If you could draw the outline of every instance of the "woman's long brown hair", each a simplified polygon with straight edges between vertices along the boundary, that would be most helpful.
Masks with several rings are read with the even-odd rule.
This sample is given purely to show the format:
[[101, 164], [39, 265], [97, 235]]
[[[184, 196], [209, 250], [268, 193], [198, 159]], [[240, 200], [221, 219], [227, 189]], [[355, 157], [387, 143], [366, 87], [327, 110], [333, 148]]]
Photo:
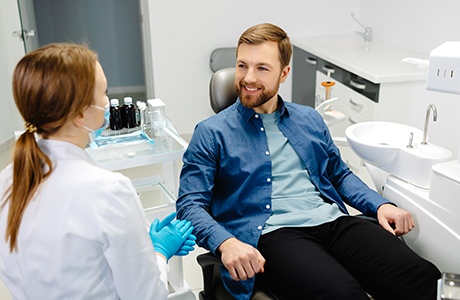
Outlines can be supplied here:
[[12, 184], [4, 195], [6, 200], [2, 205], [2, 209], [9, 203], [9, 208], [6, 232], [5, 236], [10, 245], [10, 251], [17, 250], [19, 229], [25, 209], [39, 189], [41, 184], [51, 173], [53, 169], [52, 162], [41, 150], [36, 141], [36, 133], [45, 139], [60, 129], [63, 125], [72, 120], [80, 113], [90, 106], [94, 100], [95, 74], [97, 55], [86, 46], [61, 43], [63, 44], [51, 44], [35, 50], [24, 56], [16, 66], [13, 76], [13, 93], [16, 105], [26, 124], [26, 131], [16, 141], [13, 154], [13, 179]]

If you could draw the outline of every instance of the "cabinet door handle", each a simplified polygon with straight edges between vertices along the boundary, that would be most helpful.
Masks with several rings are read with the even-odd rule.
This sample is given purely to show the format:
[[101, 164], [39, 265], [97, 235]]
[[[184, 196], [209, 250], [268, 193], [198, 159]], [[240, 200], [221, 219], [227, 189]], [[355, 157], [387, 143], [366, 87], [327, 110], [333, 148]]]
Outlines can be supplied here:
[[359, 83], [355, 81], [351, 80], [350, 81], [350, 85], [356, 88], [361, 90], [365, 90], [366, 86], [365, 84]]
[[361, 109], [363, 106], [363, 104], [358, 103], [351, 98], [350, 97], [349, 102], [350, 104], [358, 109]]
[[311, 57], [307, 57], [305, 60], [308, 64], [312, 65], [316, 65], [317, 64], [317, 60], [316, 59]]
[[324, 71], [328, 74], [333, 74], [335, 71], [335, 69], [331, 67], [325, 66], [323, 66], [322, 69]]
[[351, 118], [353, 117], [349, 117], [348, 120], [351, 124], [354, 124], [359, 123]]

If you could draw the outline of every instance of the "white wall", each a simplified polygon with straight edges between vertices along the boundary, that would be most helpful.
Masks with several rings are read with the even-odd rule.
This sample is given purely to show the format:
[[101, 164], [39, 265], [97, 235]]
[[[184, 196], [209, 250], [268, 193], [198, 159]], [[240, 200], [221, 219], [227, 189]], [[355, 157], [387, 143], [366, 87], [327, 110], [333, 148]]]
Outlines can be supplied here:
[[[392, 44], [418, 51], [427, 54], [423, 59], [428, 59], [430, 51], [446, 41], [460, 41], [460, 19], [459, 15], [460, 7], [460, 1], [454, 0], [425, 1], [415, 0], [407, 0], [403, 1], [393, 0], [382, 1], [374, 0], [361, 0], [359, 6], [363, 22], [373, 28], [376, 38]], [[460, 144], [460, 95], [454, 95], [437, 92], [427, 91], [422, 85], [419, 92], [415, 91], [414, 96], [409, 99], [395, 99], [396, 104], [401, 102], [401, 106], [395, 106], [393, 115], [409, 124], [422, 129], [424, 124], [426, 109], [429, 104], [435, 104], [438, 111], [438, 121], [434, 123], [430, 121], [428, 134], [431, 142], [447, 148], [453, 152], [456, 158]]]
[[[220, 1], [204, 0], [198, 1], [170, 0], [168, 1], [149, 1], [149, 13], [151, 20], [154, 66], [155, 96], [164, 100], [167, 105], [167, 113], [171, 117], [182, 134], [191, 133], [196, 123], [212, 114], [208, 101], [208, 83], [211, 73], [209, 67], [209, 55], [214, 48], [235, 46], [239, 35], [249, 26], [262, 22], [272, 22], [284, 28], [291, 37], [307, 35], [315, 35], [349, 33], [360, 28], [350, 17], [350, 12], [354, 11], [358, 19], [373, 28], [376, 38], [397, 45], [413, 49], [427, 54], [427, 59], [429, 51], [446, 40], [460, 40], [460, 19], [458, 15], [460, 4], [459, 0], [422, 1], [410, 0], [402, 1], [390, 0], [386, 1], [368, 0], [334, 0], [327, 2], [327, 8], [322, 0], [287, 0], [282, 3], [273, 0], [235, 1]], [[424, 111], [428, 103], [433, 103], [438, 107], [439, 121], [435, 124], [430, 124], [430, 137], [433, 142], [448, 143], [449, 149], [457, 149], [460, 141], [459, 133], [449, 128], [460, 128], [460, 119], [454, 114], [459, 111], [460, 96], [442, 94], [437, 92], [423, 91], [421, 99], [404, 99], [400, 101], [411, 101], [410, 122], [423, 127]], [[0, 145], [8, 137], [12, 122], [16, 128], [21, 126], [11, 95], [2, 97], [0, 103], [9, 102], [1, 105], [2, 114], [12, 118], [0, 118]], [[4, 42], [0, 53], [6, 52], [13, 41], [11, 23], [19, 22], [16, 14], [9, 14], [3, 7], [0, 11], [0, 40], [10, 40]], [[1, 90], [10, 93], [10, 71], [2, 66], [0, 76]], [[289, 101], [291, 84], [289, 79], [281, 88], [281, 94]], [[17, 5], [15, 0], [2, 1], [2, 5]], [[445, 127], [451, 122], [453, 126]]]
[[24, 53], [24, 47], [22, 42], [16, 37], [12, 36], [13, 31], [21, 30], [21, 26], [18, 11], [17, 3], [13, 0], [0, 1], [0, 78], [0, 152], [4, 151], [11, 143], [13, 137], [13, 130], [23, 128], [21, 121], [22, 119], [19, 114], [14, 103], [11, 86], [12, 78], [12, 74], [15, 66]]
[[459, 16], [460, 4], [459, 0], [440, 0], [436, 1], [418, 0], [407, 0], [403, 1], [393, 0], [382, 1], [376, 0], [360, 0], [361, 16], [363, 21], [374, 29], [376, 38], [407, 48], [413, 49], [428, 54], [431, 50], [447, 40], [460, 40], [460, 20]]
[[[193, 1], [174, 0], [170, 1], [150, 1], [150, 8], [154, 66], [155, 96], [162, 99], [167, 105], [167, 113], [173, 120], [181, 134], [191, 134], [196, 123], [213, 114], [208, 103], [208, 82], [212, 73], [209, 67], [209, 56], [212, 50], [218, 47], [234, 47], [241, 33], [248, 27], [261, 22], [271, 22], [284, 28], [291, 37], [300, 36], [350, 33], [361, 28], [349, 17], [352, 10], [361, 22], [373, 29], [376, 38], [398, 46], [415, 50], [426, 54], [426, 60], [431, 50], [447, 40], [460, 40], [460, 19], [458, 15], [460, 8], [460, 2], [456, 0], [424, 1], [411, 0], [401, 1], [358, 0], [348, 1], [335, 0], [327, 2], [327, 9], [323, 0], [287, 0], [282, 3], [273, 0], [263, 1], [221, 1], [217, 4], [211, 0]], [[438, 122], [430, 124], [429, 135], [432, 142], [448, 148], [456, 154], [460, 144], [460, 119], [456, 114], [460, 109], [460, 96], [427, 91], [423, 87], [409, 99], [394, 99], [404, 103], [399, 110], [397, 106], [393, 109], [402, 114], [396, 119], [423, 129], [426, 108], [431, 102], [438, 107]], [[291, 93], [291, 83], [289, 79], [281, 88], [280, 94], [289, 100]]]
[[[170, 0], [168, 1], [149, 1], [153, 51], [155, 96], [162, 99], [166, 104], [166, 112], [176, 125], [180, 133], [185, 134], [192, 133], [196, 123], [213, 114], [208, 101], [208, 85], [212, 72], [209, 68], [209, 57], [213, 49], [220, 47], [235, 47], [238, 39], [242, 32], [249, 27], [258, 23], [269, 22], [280, 26], [292, 37], [296, 36], [341, 33], [350, 33], [359, 28], [349, 15], [353, 10], [360, 19], [359, 0], [333, 0], [327, 2], [327, 9], [323, 0], [287, 0], [282, 2], [273, 0], [236, 1], [223, 1], [203, 0], [199, 1], [181, 0]], [[290, 80], [282, 85], [281, 93], [288, 101], [290, 97]]]

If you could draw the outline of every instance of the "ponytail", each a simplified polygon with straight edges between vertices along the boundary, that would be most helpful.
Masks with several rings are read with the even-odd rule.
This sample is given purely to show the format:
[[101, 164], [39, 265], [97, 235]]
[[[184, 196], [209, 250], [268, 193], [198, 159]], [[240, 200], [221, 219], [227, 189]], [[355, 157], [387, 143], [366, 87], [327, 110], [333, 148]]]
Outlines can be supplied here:
[[52, 170], [52, 164], [50, 159], [39, 148], [35, 138], [34, 126], [28, 126], [26, 131], [19, 137], [14, 146], [13, 163], [13, 183], [9, 190], [10, 194], [7, 198], [9, 201], [9, 208], [6, 233], [6, 238], [10, 245], [10, 251], [17, 250], [17, 238], [20, 226], [25, 209], [32, 199], [40, 184], [48, 177]]

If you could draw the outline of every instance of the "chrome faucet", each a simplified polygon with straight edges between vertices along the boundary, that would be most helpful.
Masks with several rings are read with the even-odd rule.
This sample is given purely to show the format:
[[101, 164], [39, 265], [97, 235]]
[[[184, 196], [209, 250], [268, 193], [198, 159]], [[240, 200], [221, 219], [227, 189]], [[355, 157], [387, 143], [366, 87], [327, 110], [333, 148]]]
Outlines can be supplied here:
[[352, 11], [351, 16], [355, 22], [359, 24], [365, 31], [364, 32], [360, 32], [356, 31], [354, 33], [359, 35], [363, 37], [366, 42], [371, 42], [373, 37], [372, 30], [370, 27], [365, 26], [356, 19], [353, 12]]
[[427, 143], [427, 135], [428, 127], [430, 112], [431, 110], [433, 113], [433, 121], [436, 122], [437, 120], [437, 111], [436, 107], [432, 104], [430, 104], [427, 108], [425, 121], [423, 135], [423, 140], [421, 144], [426, 145]]

